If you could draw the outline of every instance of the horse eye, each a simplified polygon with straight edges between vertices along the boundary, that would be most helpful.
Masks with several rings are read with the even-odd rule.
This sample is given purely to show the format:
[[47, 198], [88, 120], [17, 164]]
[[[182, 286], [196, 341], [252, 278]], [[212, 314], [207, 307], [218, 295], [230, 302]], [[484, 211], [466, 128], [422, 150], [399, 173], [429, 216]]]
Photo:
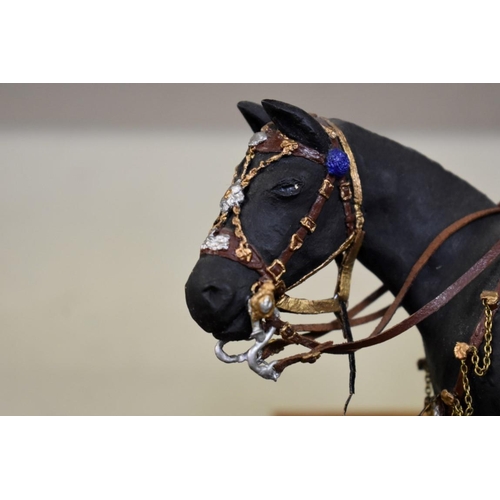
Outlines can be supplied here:
[[299, 194], [302, 186], [302, 183], [294, 179], [288, 179], [280, 182], [272, 188], [271, 192], [277, 196], [286, 198], [295, 196]]

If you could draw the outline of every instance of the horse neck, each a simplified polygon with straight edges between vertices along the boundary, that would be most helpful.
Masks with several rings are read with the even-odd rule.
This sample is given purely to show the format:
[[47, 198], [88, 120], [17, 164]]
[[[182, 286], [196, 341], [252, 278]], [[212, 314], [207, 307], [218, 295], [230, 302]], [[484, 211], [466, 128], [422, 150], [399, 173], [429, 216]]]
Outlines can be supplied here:
[[[444, 169], [438, 164], [415, 151], [349, 123], [336, 121], [346, 136], [356, 159], [363, 190], [363, 208], [365, 216], [365, 237], [359, 258], [363, 265], [376, 275], [394, 294], [398, 292], [413, 265], [434, 238], [445, 228], [460, 218], [475, 211], [495, 206], [493, 202], [466, 182]], [[481, 256], [500, 236], [497, 224], [490, 217], [460, 231], [441, 247], [414, 283], [403, 305], [410, 314], [426, 303], [457, 278]]]

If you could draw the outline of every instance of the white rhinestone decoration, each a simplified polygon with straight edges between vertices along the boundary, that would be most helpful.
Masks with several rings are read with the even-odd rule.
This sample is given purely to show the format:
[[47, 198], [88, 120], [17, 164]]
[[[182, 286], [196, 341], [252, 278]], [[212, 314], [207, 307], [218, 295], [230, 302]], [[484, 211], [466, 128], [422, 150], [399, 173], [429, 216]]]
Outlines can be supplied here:
[[239, 206], [244, 199], [243, 189], [241, 185], [240, 181], [238, 181], [230, 187], [222, 199], [220, 203], [220, 207], [223, 213], [225, 213], [235, 206]]
[[267, 136], [265, 132], [261, 131], [260, 131], [253, 134], [248, 144], [250, 146], [255, 146], [263, 142], [267, 139]]
[[208, 249], [213, 251], [226, 250], [229, 248], [229, 241], [230, 237], [226, 234], [215, 235], [213, 230], [207, 237], [201, 246], [202, 250]]

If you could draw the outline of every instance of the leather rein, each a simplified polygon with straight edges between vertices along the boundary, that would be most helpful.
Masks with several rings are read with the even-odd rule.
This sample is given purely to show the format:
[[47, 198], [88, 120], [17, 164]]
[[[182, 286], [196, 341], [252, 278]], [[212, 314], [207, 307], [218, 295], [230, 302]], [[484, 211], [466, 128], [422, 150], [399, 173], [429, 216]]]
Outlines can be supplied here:
[[[331, 148], [327, 156], [290, 139], [268, 125], [252, 136], [241, 172], [236, 171], [231, 185], [221, 201], [221, 212], [210, 233], [201, 248], [201, 254], [216, 255], [236, 261], [258, 272], [261, 278], [252, 286], [252, 294], [248, 305], [253, 329], [251, 337], [257, 344], [242, 355], [230, 356], [223, 351], [224, 342], [220, 341], [216, 347], [216, 356], [226, 363], [248, 361], [250, 368], [265, 378], [276, 380], [286, 367], [299, 362], [313, 363], [323, 354], [348, 354], [354, 367], [354, 352], [389, 340], [415, 326], [443, 307], [500, 256], [500, 241], [459, 278], [439, 295], [404, 320], [390, 328], [386, 328], [423, 267], [447, 239], [464, 227], [481, 218], [500, 213], [500, 207], [482, 210], [461, 218], [442, 231], [429, 245], [414, 265], [396, 297], [389, 306], [360, 318], [360, 313], [389, 290], [383, 285], [351, 309], [347, 310], [353, 266], [363, 240], [362, 190], [354, 157], [345, 137], [340, 129], [324, 118], [316, 117], [331, 139]], [[327, 166], [326, 175], [310, 210], [300, 221], [300, 227], [292, 236], [288, 245], [270, 265], [266, 264], [256, 248], [247, 241], [239, 217], [245, 189], [258, 172], [287, 155], [300, 156]], [[287, 287], [281, 279], [291, 256], [302, 247], [305, 238], [315, 230], [317, 217], [337, 186], [344, 209], [346, 241], [319, 266], [288, 288], [294, 288], [335, 259], [339, 269], [334, 297], [321, 300], [298, 299], [286, 295]], [[316, 324], [291, 324], [281, 320], [278, 311], [300, 314], [335, 313], [336, 319], [328, 323]], [[309, 351], [268, 363], [263, 361], [292, 344], [305, 346]], [[377, 320], [381, 319], [370, 335], [360, 340], [352, 340], [351, 327]], [[318, 338], [334, 330], [342, 330], [346, 342], [336, 344], [332, 341], [318, 342]], [[252, 169], [248, 169], [256, 153], [276, 153]], [[348, 165], [348, 172], [334, 170], [341, 161]], [[232, 229], [224, 226], [232, 211]]]
[[[390, 306], [364, 317], [358, 318], [358, 314], [386, 292], [387, 288], [383, 285], [348, 312], [352, 327], [359, 325], [381, 318], [378, 324], [371, 334], [363, 339], [337, 344], [331, 342], [315, 343], [315, 339], [331, 331], [340, 329], [339, 320], [326, 324], [312, 325], [295, 325], [294, 330], [311, 332], [303, 335], [312, 341], [309, 345], [313, 353], [345, 354], [382, 343], [395, 337], [414, 327], [444, 306], [493, 263], [500, 255], [500, 240], [458, 279], [440, 294], [404, 320], [388, 329], [385, 328], [394, 315], [420, 271], [441, 245], [452, 235], [470, 223], [481, 218], [500, 213], [500, 207], [496, 207], [471, 214], [457, 221], [440, 233], [427, 248], [413, 267], [396, 297]], [[302, 361], [300, 355], [281, 360], [274, 368], [279, 371], [291, 364]], [[264, 357], [274, 354], [289, 341], [281, 341], [277, 340], [275, 349], [274, 342], [270, 343]]]

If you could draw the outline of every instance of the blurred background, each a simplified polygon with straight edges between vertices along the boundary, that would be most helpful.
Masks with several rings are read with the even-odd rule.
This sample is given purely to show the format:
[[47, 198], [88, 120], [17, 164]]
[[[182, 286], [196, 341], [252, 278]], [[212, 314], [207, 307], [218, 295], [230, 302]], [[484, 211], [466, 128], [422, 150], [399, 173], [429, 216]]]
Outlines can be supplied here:
[[[276, 384], [259, 378], [244, 365], [224, 365], [213, 356], [214, 339], [198, 327], [190, 317], [184, 298], [184, 285], [198, 257], [199, 248], [217, 214], [219, 201], [230, 182], [234, 167], [243, 157], [251, 131], [236, 108], [237, 101], [271, 98], [286, 101], [323, 116], [345, 119], [418, 150], [468, 181], [496, 201], [500, 200], [498, 159], [500, 155], [500, 84], [0, 84], [0, 415], [239, 415], [340, 414], [348, 393], [348, 359], [324, 356], [315, 365], [296, 365], [287, 369]], [[418, 331], [410, 331], [388, 343], [357, 353], [358, 378], [349, 414], [419, 414], [424, 399], [424, 374], [416, 369], [423, 350]], [[297, 289], [295, 296], [320, 297], [330, 294], [336, 271], [331, 266]], [[380, 283], [359, 264], [355, 268], [351, 303], [357, 302]], [[370, 327], [354, 331], [357, 338], [369, 333]]]

